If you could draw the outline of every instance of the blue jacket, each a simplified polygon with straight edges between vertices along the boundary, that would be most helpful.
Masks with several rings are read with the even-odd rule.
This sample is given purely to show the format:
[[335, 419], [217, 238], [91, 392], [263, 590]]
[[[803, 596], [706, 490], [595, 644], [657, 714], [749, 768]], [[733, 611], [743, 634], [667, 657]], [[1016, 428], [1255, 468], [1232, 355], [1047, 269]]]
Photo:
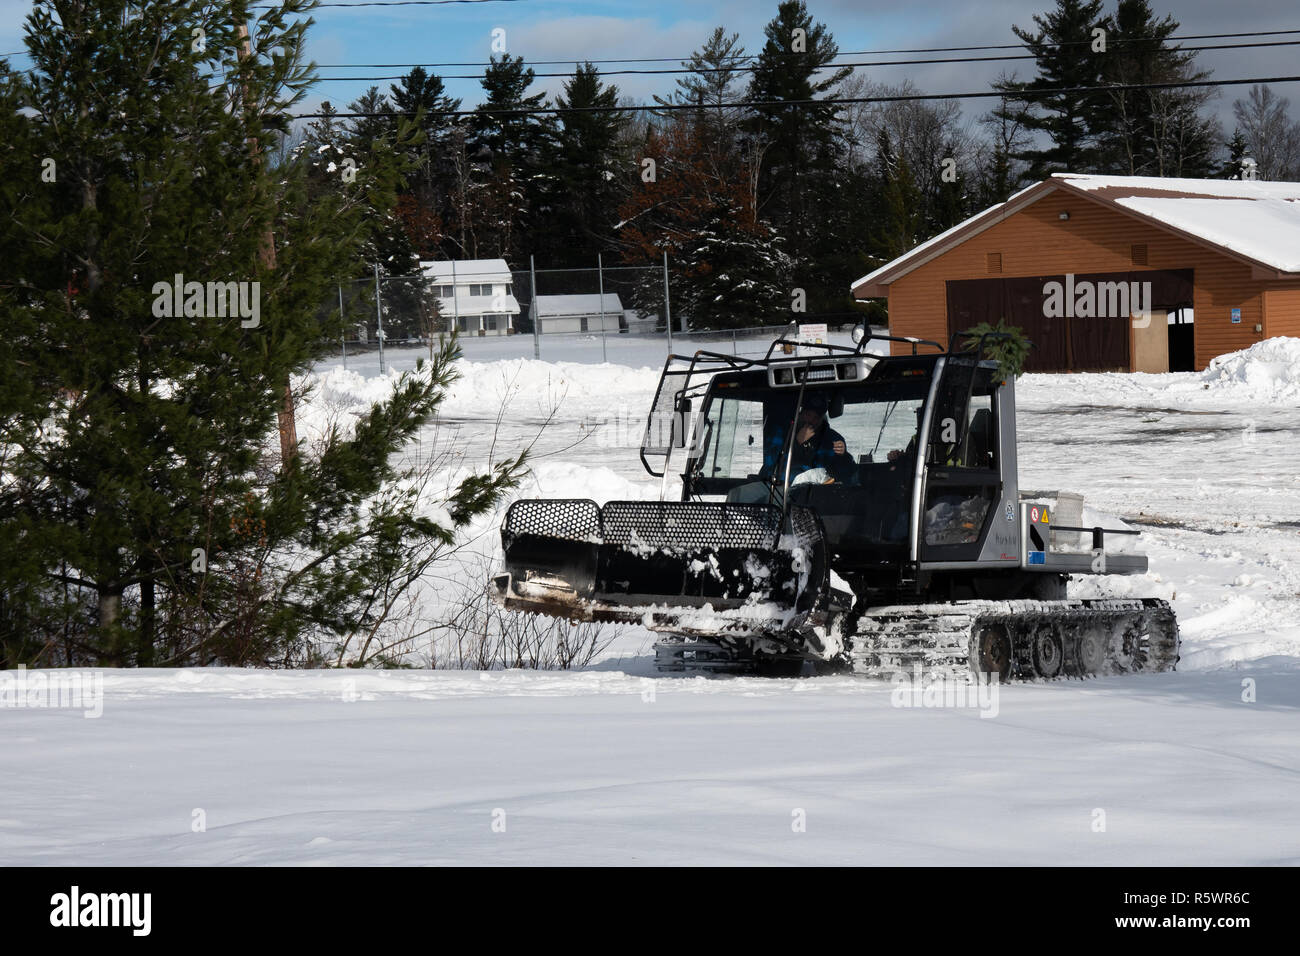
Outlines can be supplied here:
[[[854, 462], [851, 453], [837, 455], [833, 452], [833, 442], [844, 441], [843, 436], [823, 422], [808, 442], [795, 446], [790, 469], [791, 480], [804, 471], [820, 467], [826, 469], [832, 478], [839, 482], [849, 481], [853, 474]], [[765, 447], [764, 464], [759, 476], [765, 479], [773, 476], [784, 477], [785, 457], [785, 434], [790, 426], [782, 425], [775, 431]]]

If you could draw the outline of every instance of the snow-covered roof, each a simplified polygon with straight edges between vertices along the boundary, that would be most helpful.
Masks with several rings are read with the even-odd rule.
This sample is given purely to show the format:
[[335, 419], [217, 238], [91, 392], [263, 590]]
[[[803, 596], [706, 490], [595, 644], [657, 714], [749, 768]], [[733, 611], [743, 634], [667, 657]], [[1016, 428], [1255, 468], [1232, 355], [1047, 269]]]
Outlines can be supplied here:
[[511, 282], [511, 272], [505, 260], [501, 258], [491, 259], [427, 261], [420, 262], [420, 267], [425, 277], [439, 283], [451, 283], [464, 281], [470, 282], [488, 280], [503, 282]]
[[1149, 190], [1174, 193], [1179, 195], [1260, 200], [1261, 199], [1300, 200], [1300, 183], [1247, 180], [1216, 180], [1181, 178], [1098, 175], [1067, 173], [1052, 174], [1052, 180], [1064, 180], [1076, 188], [1088, 191], [1115, 190], [1127, 193]]
[[1058, 174], [1052, 178], [1061, 179], [1074, 188], [1100, 196], [1142, 216], [1241, 255], [1282, 272], [1300, 273], [1300, 183], [1251, 181], [1176, 179]]
[[864, 297], [881, 294], [887, 285], [964, 240], [977, 234], [1062, 187], [1096, 201], [1113, 205], [1147, 221], [1278, 272], [1300, 274], [1300, 183], [1092, 175], [1059, 173], [1016, 194], [1004, 203], [992, 206], [852, 283], [855, 292]]
[[623, 306], [617, 293], [604, 293], [603, 309], [600, 294], [537, 295], [536, 299], [539, 318], [551, 318], [569, 316], [584, 316], [604, 314], [622, 314]]

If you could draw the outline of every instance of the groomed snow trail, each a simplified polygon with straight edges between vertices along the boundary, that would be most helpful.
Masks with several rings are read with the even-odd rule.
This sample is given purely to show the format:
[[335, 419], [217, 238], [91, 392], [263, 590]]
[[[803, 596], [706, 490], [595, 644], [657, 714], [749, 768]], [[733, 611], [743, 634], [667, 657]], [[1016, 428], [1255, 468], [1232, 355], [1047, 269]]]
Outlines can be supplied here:
[[[1256, 703], [1242, 703], [1240, 674], [1227, 671], [1000, 688], [996, 716], [981, 717], [979, 708], [899, 707], [891, 684], [856, 680], [646, 679], [611, 671], [576, 673], [279, 673], [231, 671], [107, 673], [102, 718], [89, 720], [70, 710], [6, 712], [0, 769], [11, 783], [0, 820], [0, 862], [15, 864], [959, 864], [1300, 864], [1300, 821], [1293, 812], [1300, 758], [1295, 742], [1300, 673], [1292, 668], [1258, 675]], [[195, 811], [202, 811], [207, 830], [194, 833]]]

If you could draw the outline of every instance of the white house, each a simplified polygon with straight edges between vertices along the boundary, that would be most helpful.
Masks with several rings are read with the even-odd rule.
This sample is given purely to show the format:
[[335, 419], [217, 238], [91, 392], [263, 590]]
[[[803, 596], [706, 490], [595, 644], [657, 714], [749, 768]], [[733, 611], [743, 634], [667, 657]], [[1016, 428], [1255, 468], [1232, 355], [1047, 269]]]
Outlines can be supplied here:
[[515, 318], [520, 312], [520, 306], [514, 295], [511, 273], [504, 259], [429, 261], [420, 263], [421, 271], [431, 286], [447, 329], [457, 329], [465, 335], [506, 335], [515, 331]]
[[568, 332], [617, 332], [626, 327], [624, 308], [618, 295], [614, 293], [605, 293], [603, 297], [597, 294], [537, 295], [536, 300], [540, 334]]

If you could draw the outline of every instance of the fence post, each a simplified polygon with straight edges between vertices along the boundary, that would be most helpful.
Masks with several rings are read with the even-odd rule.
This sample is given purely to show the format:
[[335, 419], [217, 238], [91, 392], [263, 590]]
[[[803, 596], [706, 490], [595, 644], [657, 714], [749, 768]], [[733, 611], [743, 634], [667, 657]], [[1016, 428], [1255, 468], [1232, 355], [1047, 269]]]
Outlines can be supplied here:
[[603, 293], [603, 271], [602, 254], [598, 252], [598, 285], [599, 293], [601, 334], [602, 340], [602, 361], [608, 363], [604, 320], [605, 316]]
[[538, 291], [536, 281], [534, 256], [530, 253], [530, 312], [533, 326], [534, 354], [535, 359], [540, 359], [540, 323], [537, 302]]
[[341, 340], [343, 363], [344, 370], [347, 370], [346, 357], [346, 322], [344, 316], [344, 305], [341, 284], [340, 282], [337, 287], [338, 291], [340, 311], [341, 333]]
[[673, 350], [671, 316], [669, 298], [669, 282], [667, 252], [665, 248], [663, 255], [664, 295], [665, 297], [664, 306], [667, 335], [668, 350], [670, 354]]
[[458, 288], [456, 282], [456, 259], [450, 259], [451, 271], [451, 281], [453, 308], [453, 334], [459, 334], [459, 315]]
[[379, 369], [381, 375], [385, 373], [384, 346], [384, 333], [382, 323], [382, 305], [379, 267], [377, 261], [374, 266], [376, 293], [377, 327], [377, 336], [379, 347]]

